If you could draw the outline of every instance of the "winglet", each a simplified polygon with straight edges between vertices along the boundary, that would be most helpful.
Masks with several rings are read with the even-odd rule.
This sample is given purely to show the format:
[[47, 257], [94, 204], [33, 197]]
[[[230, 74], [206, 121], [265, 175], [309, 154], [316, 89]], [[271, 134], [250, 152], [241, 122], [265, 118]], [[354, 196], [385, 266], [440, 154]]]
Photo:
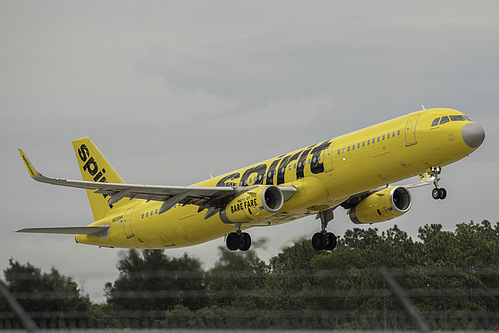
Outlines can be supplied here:
[[41, 176], [41, 175], [31, 163], [27, 157], [23, 152], [23, 150], [19, 148], [20, 149], [18, 149], [31, 177], [34, 178]]

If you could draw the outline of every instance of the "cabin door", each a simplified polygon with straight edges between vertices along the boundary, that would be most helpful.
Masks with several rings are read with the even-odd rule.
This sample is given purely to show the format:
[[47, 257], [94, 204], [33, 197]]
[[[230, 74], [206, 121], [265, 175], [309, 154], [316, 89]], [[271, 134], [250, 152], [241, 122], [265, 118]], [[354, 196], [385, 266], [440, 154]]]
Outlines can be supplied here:
[[417, 124], [420, 114], [416, 114], [418, 115], [413, 115], [408, 118], [405, 129], [405, 134], [406, 146], [408, 147], [417, 144], [416, 132], [416, 128]]

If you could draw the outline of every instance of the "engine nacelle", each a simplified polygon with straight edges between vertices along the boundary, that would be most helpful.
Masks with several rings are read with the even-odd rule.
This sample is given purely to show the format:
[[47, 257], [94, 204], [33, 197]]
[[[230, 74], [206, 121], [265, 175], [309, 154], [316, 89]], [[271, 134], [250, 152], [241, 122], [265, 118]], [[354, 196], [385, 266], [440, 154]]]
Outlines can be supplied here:
[[402, 187], [393, 186], [372, 194], [367, 197], [349, 210], [349, 215], [352, 222], [358, 224], [383, 222], [400, 216], [406, 213], [410, 209], [412, 202], [410, 193], [406, 188]]
[[282, 208], [284, 201], [284, 196], [282, 191], [276, 186], [268, 185], [270, 186], [260, 186], [252, 190], [246, 192], [237, 197], [227, 204], [220, 212], [220, 218], [225, 223], [244, 223], [270, 216], [278, 212]]

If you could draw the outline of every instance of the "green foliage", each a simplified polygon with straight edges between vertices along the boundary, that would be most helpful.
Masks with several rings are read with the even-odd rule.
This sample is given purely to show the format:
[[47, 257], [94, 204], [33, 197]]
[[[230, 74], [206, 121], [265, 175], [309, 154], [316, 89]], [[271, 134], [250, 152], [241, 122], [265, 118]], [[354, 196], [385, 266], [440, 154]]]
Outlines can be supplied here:
[[114, 310], [139, 310], [144, 311], [169, 310], [180, 304], [193, 309], [198, 309], [204, 307], [204, 272], [198, 259], [191, 258], [186, 254], [180, 258], [172, 258], [165, 255], [162, 250], [146, 250], [141, 253], [133, 249], [122, 256], [117, 265], [119, 277], [113, 284], [107, 283], [105, 287], [107, 302]]
[[49, 273], [42, 273], [40, 269], [36, 268], [28, 263], [24, 265], [10, 258], [8, 267], [4, 272], [7, 286], [11, 293], [15, 295], [22, 306], [33, 311], [86, 311], [90, 310], [91, 306], [88, 296], [81, 295], [77, 285], [70, 277], [63, 276], [53, 267]]
[[206, 281], [206, 286], [209, 293], [209, 304], [220, 306], [229, 306], [240, 309], [244, 309], [257, 306], [257, 302], [258, 298], [253, 297], [254, 292], [262, 288], [264, 284], [264, 278], [267, 273], [267, 265], [258, 258], [254, 249], [243, 252], [234, 252], [230, 251], [225, 247], [219, 247], [219, 258], [212, 269], [208, 270]]
[[35, 319], [39, 318], [40, 327], [49, 327], [54, 328], [63, 325], [61, 315], [64, 312], [87, 312], [92, 309], [92, 305], [88, 297], [81, 294], [76, 283], [69, 277], [63, 276], [53, 267], [49, 273], [42, 273], [41, 270], [28, 263], [23, 265], [13, 259], [9, 259], [9, 267], [4, 272], [7, 287], [23, 308], [30, 312]]
[[[157, 250], [123, 252], [117, 266], [119, 277], [112, 283], [107, 283], [105, 289], [107, 304], [92, 306], [87, 298], [80, 295], [76, 284], [69, 278], [62, 276], [54, 269], [44, 274], [30, 264], [22, 265], [11, 259], [9, 268], [5, 272], [6, 284], [28, 311], [90, 311], [85, 327], [224, 329], [365, 329], [376, 330], [415, 329], [379, 273], [379, 267], [387, 267], [432, 328], [443, 330], [499, 329], [497, 322], [499, 310], [499, 225], [484, 221], [458, 224], [455, 231], [444, 231], [439, 224], [425, 225], [419, 229], [418, 239], [414, 240], [396, 226], [380, 233], [375, 229], [355, 229], [347, 231], [334, 251], [314, 251], [309, 240], [303, 240], [283, 250], [267, 264], [256, 256], [255, 247], [246, 252], [232, 252], [223, 247], [219, 247], [218, 260], [210, 270], [203, 270], [199, 261], [185, 254], [180, 258], [172, 258]], [[46, 292], [58, 296], [45, 299]], [[6, 308], [0, 301], [0, 311]]]

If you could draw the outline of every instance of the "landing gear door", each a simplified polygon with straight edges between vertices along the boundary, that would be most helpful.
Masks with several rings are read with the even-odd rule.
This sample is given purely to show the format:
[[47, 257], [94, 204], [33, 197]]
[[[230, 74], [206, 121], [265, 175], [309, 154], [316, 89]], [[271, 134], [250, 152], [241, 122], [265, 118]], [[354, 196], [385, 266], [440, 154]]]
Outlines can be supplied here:
[[420, 114], [416, 114], [409, 117], [406, 124], [405, 133], [406, 146], [408, 147], [417, 144], [416, 133], [416, 128], [417, 124]]
[[125, 217], [123, 222], [124, 232], [127, 238], [131, 238], [131, 237], [135, 236], [132, 230], [131, 224], [133, 211], [134, 211], [135, 207], [128, 209], [125, 214]]

